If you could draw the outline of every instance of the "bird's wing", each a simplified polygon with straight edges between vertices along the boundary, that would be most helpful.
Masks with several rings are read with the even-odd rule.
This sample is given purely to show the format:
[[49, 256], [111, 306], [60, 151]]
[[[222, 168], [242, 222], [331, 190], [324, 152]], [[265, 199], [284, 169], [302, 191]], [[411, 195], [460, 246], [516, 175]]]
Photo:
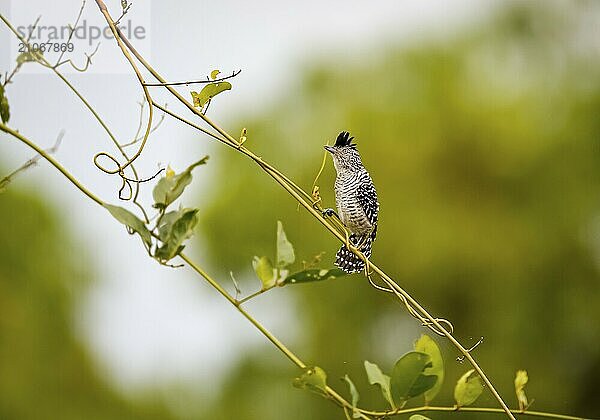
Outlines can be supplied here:
[[376, 190], [369, 176], [368, 182], [364, 182], [359, 185], [357, 192], [358, 201], [367, 218], [372, 225], [377, 225], [379, 206]]

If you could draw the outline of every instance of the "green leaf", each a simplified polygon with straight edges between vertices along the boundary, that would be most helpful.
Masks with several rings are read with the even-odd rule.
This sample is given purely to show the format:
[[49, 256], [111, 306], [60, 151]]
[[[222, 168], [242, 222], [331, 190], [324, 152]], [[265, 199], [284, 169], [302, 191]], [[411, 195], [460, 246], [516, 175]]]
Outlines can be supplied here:
[[427, 367], [431, 367], [431, 359], [429, 355], [421, 352], [412, 351], [407, 353], [398, 360], [393, 369], [390, 382], [392, 398], [397, 405], [401, 406], [411, 398], [415, 397], [422, 394], [433, 387], [437, 380], [437, 376], [433, 375], [425, 375], [424, 371]]
[[269, 258], [264, 256], [259, 258], [256, 255], [253, 259], [252, 263], [254, 270], [261, 281], [264, 289], [271, 287], [275, 284], [276, 277], [274, 268], [272, 263]]
[[354, 384], [348, 375], [346, 374], [343, 379], [347, 382], [351, 395], [352, 406], [353, 412], [353, 418], [360, 418], [360, 415], [356, 409], [360, 396]]
[[409, 420], [431, 420], [431, 419], [427, 417], [420, 414], [415, 414], [411, 416], [410, 415]]
[[159, 237], [163, 243], [156, 251], [154, 256], [162, 262], [166, 262], [170, 260], [180, 253], [184, 248], [183, 242], [193, 236], [193, 231], [198, 221], [197, 215], [198, 209], [193, 209], [185, 208], [177, 211], [167, 213], [161, 219], [158, 227], [159, 231]]
[[436, 384], [430, 389], [424, 393], [426, 405], [431, 402], [440, 390], [444, 379], [444, 365], [441, 351], [433, 339], [427, 335], [423, 334], [414, 344], [414, 350], [420, 352], [430, 355], [431, 367], [425, 368], [424, 373], [428, 375], [433, 375], [437, 376]]
[[457, 382], [454, 392], [454, 397], [458, 406], [460, 407], [469, 405], [476, 401], [483, 391], [483, 384], [480, 376], [476, 374], [474, 369], [471, 369], [462, 376]]
[[42, 58], [43, 57], [43, 53], [41, 50], [37, 49], [36, 50], [24, 52], [18, 55], [16, 61], [18, 66], [22, 65], [27, 62], [33, 62], [38, 60]]
[[288, 240], [282, 225], [281, 221], [277, 221], [277, 256], [276, 263], [278, 268], [283, 268], [289, 265], [294, 263], [295, 259], [295, 255], [293, 246]]
[[212, 78], [213, 80], [217, 78], [217, 77], [220, 72], [220, 71], [216, 69], [214, 70], [210, 73], [211, 80]]
[[322, 393], [326, 393], [326, 389], [327, 385], [326, 382], [327, 376], [324, 370], [317, 366], [312, 367], [307, 367], [304, 371], [300, 377], [294, 379], [293, 384], [295, 387], [303, 389], [308, 389], [315, 392]]
[[129, 228], [133, 232], [135, 232], [139, 234], [145, 244], [150, 247], [152, 243], [151, 238], [151, 234], [142, 220], [141, 220], [135, 215], [129, 211], [121, 207], [107, 204], [104, 204], [104, 206], [111, 214], [114, 217], [120, 222]]
[[154, 207], [163, 210], [167, 207], [181, 195], [186, 187], [192, 182], [192, 175], [191, 173], [194, 168], [207, 162], [209, 156], [205, 156], [200, 160], [191, 165], [180, 174], [175, 174], [168, 169], [166, 175], [159, 180], [153, 190], [153, 197], [155, 202]]
[[338, 268], [332, 269], [309, 269], [305, 270], [292, 274], [288, 276], [282, 281], [282, 285], [289, 284], [303, 283], [328, 280], [346, 275], [346, 273]]
[[4, 87], [0, 82], [0, 119], [1, 119], [3, 123], [7, 123], [9, 121], [10, 117], [10, 112], [8, 100], [6, 96], [5, 95], [5, 91]]
[[227, 90], [231, 90], [232, 86], [229, 82], [223, 81], [225, 82], [216, 82], [210, 83], [205, 85], [202, 90], [198, 93], [193, 91], [191, 93], [193, 99], [193, 103], [195, 107], [202, 107], [210, 100], [217, 95]]
[[158, 229], [158, 236], [161, 242], [167, 242], [170, 233], [174, 222], [180, 217], [181, 213], [181, 208], [180, 210], [167, 212], [160, 218], [157, 225]]
[[525, 386], [528, 381], [528, 376], [527, 371], [523, 370], [519, 370], [516, 374], [515, 381], [514, 379], [515, 390], [520, 410], [525, 410], [529, 406], [527, 397], [524, 390]]
[[391, 396], [390, 386], [390, 382], [391, 378], [387, 375], [382, 372], [378, 365], [365, 360], [364, 363], [365, 370], [367, 374], [368, 380], [371, 385], [377, 384], [380, 388], [383, 396], [390, 405], [392, 409], [396, 409], [396, 407]]

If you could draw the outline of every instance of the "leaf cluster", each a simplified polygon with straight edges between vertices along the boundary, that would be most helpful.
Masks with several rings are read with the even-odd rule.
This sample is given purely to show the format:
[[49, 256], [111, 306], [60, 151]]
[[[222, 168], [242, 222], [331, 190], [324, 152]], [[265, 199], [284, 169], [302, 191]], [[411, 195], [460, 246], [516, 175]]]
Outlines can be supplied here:
[[[199, 92], [193, 91], [190, 92], [192, 97], [194, 107], [200, 108], [205, 110], [208, 106], [210, 102], [214, 97], [223, 92], [232, 89], [231, 83], [224, 81], [219, 82], [215, 81], [205, 84], [204, 87]], [[218, 75], [220, 74], [220, 70], [212, 70], [210, 77], [212, 80], [216, 80]]]
[[[383, 398], [390, 407], [390, 413], [400, 410], [411, 400], [420, 397], [424, 398], [424, 407], [428, 407], [438, 394], [443, 384], [445, 375], [443, 358], [439, 347], [430, 336], [423, 334], [414, 344], [414, 349], [401, 356], [394, 365], [389, 375], [383, 372], [377, 364], [364, 360], [364, 367], [368, 382], [372, 385], [377, 385]], [[472, 369], [464, 373], [456, 382], [454, 388], [454, 398], [457, 409], [471, 405], [477, 400], [484, 390], [483, 379]], [[294, 386], [326, 395], [327, 375], [323, 368], [311, 367], [304, 370], [302, 375], [293, 380]], [[526, 371], [521, 370], [516, 373], [515, 388], [520, 410], [528, 409], [524, 388], [528, 380]], [[359, 418], [359, 410], [357, 404], [360, 398], [360, 393], [349, 376], [345, 375], [342, 379], [347, 383], [350, 393], [354, 418]], [[413, 414], [409, 420], [426, 420], [429, 418], [419, 414]]]
[[267, 290], [276, 286], [284, 286], [290, 284], [304, 283], [321, 281], [336, 278], [347, 274], [341, 270], [336, 268], [330, 269], [306, 267], [302, 270], [289, 274], [289, 268], [296, 260], [294, 248], [292, 244], [288, 239], [283, 227], [282, 221], [278, 221], [277, 225], [275, 265], [272, 259], [266, 256], [255, 256], [252, 261], [253, 268], [262, 285], [262, 290]]
[[154, 208], [158, 210], [156, 221], [153, 227], [148, 227], [148, 223], [143, 221], [130, 211], [122, 207], [107, 204], [103, 205], [119, 222], [126, 226], [129, 233], [139, 235], [148, 253], [161, 264], [166, 264], [173, 258], [181, 253], [185, 247], [184, 242], [192, 237], [198, 220], [197, 214], [200, 209], [180, 207], [176, 210], [167, 211], [170, 205], [181, 196], [185, 189], [192, 181], [192, 172], [194, 168], [207, 162], [208, 155], [184, 169], [181, 173], [175, 173], [169, 166], [164, 176], [159, 179], [153, 190]]

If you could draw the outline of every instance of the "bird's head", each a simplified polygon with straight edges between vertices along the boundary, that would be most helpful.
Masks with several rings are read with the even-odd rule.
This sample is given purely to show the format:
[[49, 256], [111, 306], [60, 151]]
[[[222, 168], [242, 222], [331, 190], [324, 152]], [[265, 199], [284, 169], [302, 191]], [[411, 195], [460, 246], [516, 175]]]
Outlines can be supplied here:
[[354, 137], [350, 137], [350, 133], [346, 131], [342, 131], [338, 136], [334, 145], [330, 146], [328, 145], [324, 146], [325, 150], [331, 153], [337, 173], [344, 170], [352, 171], [362, 168], [362, 163], [360, 159], [360, 156], [356, 148], [356, 144], [352, 143]]

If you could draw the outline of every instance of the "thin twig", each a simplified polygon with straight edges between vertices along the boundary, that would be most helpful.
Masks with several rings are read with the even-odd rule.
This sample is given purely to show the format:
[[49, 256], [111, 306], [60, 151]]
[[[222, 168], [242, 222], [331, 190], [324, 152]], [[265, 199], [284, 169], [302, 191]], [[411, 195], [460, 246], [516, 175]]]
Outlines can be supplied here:
[[82, 192], [87, 196], [98, 204], [103, 206], [104, 202], [89, 190], [86, 188], [57, 161], [48, 153], [33, 142], [15, 130], [0, 122], [0, 130], [10, 135], [24, 143], [38, 153], [42, 157], [50, 163], [66, 177]]
[[146, 82], [144, 86], [149, 86], [154, 87], [158, 86], [162, 87], [169, 86], [174, 86], [196, 84], [203, 84], [214, 83], [224, 81], [235, 77], [240, 74], [242, 70], [233, 71], [231, 75], [225, 76], [220, 78], [214, 79], [207, 78], [206, 80], [197, 80], [185, 81], [157, 83], [150, 83]]
[[[84, 7], [85, 9], [86, 0], [82, 0], [82, 3], [77, 16], [73, 25], [70, 25], [70, 29], [68, 38], [67, 39], [66, 44], [69, 44], [79, 23], [80, 20], [83, 13]], [[54, 67], [58, 67], [60, 65], [62, 58], [64, 55], [66, 51], [61, 51], [61, 52], [58, 57], [56, 63]]]
[[118, 19], [116, 20], [115, 25], [118, 25], [122, 19], [129, 11], [133, 3], [128, 3], [128, 1], [126, 0], [121, 0], [122, 12]]
[[83, 67], [79, 67], [74, 63], [72, 59], [69, 59], [58, 62], [52, 68], [57, 68], [65, 64], [70, 64], [73, 69], [77, 71], [82, 73], [86, 71], [92, 63], [92, 59], [99, 49], [100, 43], [97, 43], [95, 48], [91, 54], [85, 53], [83, 54], [87, 57]]
[[[143, 121], [143, 116], [144, 104], [146, 103], [144, 97], [141, 107], [139, 125], [133, 140], [131, 142], [120, 145], [123, 147], [128, 147], [137, 143], [142, 140], [143, 136], [139, 135]], [[167, 114], [163, 111], [159, 119], [155, 124], [150, 131], [151, 134], [155, 132], [163, 123]], [[167, 106], [165, 103], [165, 110]]]
[[[495, 413], [499, 414], [504, 412], [501, 408], [479, 407], [440, 406], [421, 406], [411, 408], [386, 411], [374, 411], [357, 408], [358, 411], [364, 414], [370, 415], [376, 418], [387, 418], [399, 415], [426, 412], [460, 412], [483, 413]], [[547, 412], [511, 409], [511, 414], [516, 414], [535, 417], [539, 417], [564, 420], [585, 420], [587, 418], [560, 414], [551, 413]]]
[[[42, 158], [42, 155], [38, 153], [33, 157], [28, 160], [22, 165], [6, 176], [0, 179], [0, 192], [2, 192], [14, 178], [18, 174], [36, 165], [38, 161]], [[54, 154], [59, 148], [65, 133], [65, 131], [61, 130], [58, 135], [54, 145], [44, 151], [48, 154]]]
[[[27, 51], [31, 51], [28, 43], [32, 36], [33, 32], [42, 16], [38, 16], [32, 25], [30, 25], [27, 37], [23, 39], [19, 34], [19, 37], [26, 46], [27, 44]], [[3, 83], [3, 87], [11, 83], [13, 77], [17, 74], [21, 67], [22, 67], [23, 63], [17, 60], [17, 64], [10, 74], [5, 77], [5, 81]]]

